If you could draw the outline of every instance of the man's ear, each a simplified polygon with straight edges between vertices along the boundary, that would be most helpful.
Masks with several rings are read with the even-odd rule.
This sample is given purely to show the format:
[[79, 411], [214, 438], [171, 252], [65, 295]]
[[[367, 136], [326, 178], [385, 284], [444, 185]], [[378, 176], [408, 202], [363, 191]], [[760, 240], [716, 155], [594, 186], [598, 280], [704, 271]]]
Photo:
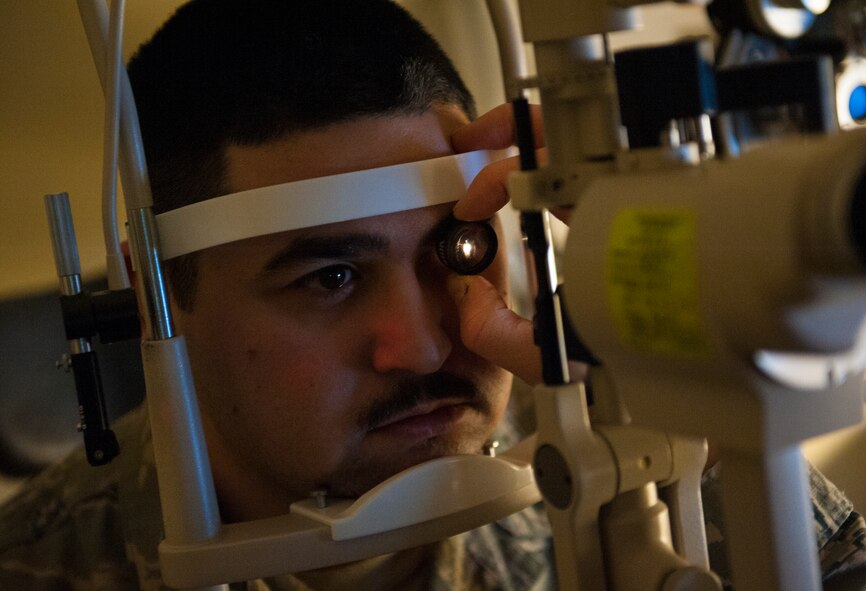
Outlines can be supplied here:
[[140, 329], [142, 338], [145, 338], [145, 324], [141, 299], [137, 289], [136, 279], [128, 241], [125, 240], [121, 242], [121, 250], [123, 254], [125, 265], [132, 289], [135, 290], [138, 310]]
[[[128, 240], [121, 241], [121, 250], [124, 257], [124, 261], [131, 285], [134, 290], [136, 290], [136, 295], [139, 296], [136, 281], [136, 274], [134, 268], [134, 263], [131, 256], [131, 249]], [[166, 294], [173, 318], [177, 314], [177, 310], [175, 306], [174, 298], [170, 289], [168, 289]], [[140, 298], [138, 299], [139, 309], [139, 315], [141, 316], [144, 312]]]
[[134, 289], [136, 284], [135, 279], [135, 272], [133, 268], [133, 262], [132, 262], [128, 240], [121, 241], [121, 250], [123, 254], [125, 266], [132, 286]]

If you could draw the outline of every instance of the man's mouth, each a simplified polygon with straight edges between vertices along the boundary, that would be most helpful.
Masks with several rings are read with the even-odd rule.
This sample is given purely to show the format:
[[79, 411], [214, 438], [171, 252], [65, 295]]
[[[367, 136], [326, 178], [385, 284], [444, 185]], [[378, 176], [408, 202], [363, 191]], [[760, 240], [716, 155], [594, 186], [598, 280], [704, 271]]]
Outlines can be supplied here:
[[394, 438], [394, 444], [404, 446], [422, 442], [446, 433], [456, 424], [471, 413], [488, 414], [487, 401], [470, 380], [444, 371], [431, 374], [406, 378], [395, 384], [393, 390], [372, 405], [360, 423], [367, 435]]
[[452, 426], [458, 422], [469, 412], [473, 410], [467, 399], [456, 398], [423, 402], [409, 409], [394, 415], [374, 426], [368, 431], [368, 435], [374, 435], [390, 437], [402, 440], [404, 444], [409, 444], [422, 441], [445, 434]]

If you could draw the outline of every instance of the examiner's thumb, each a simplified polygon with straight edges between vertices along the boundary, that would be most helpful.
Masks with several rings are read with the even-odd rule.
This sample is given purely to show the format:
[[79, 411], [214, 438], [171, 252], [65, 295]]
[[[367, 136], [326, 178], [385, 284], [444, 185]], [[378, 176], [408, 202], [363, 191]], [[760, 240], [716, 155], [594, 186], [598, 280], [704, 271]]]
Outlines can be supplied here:
[[541, 358], [539, 350], [533, 342], [533, 330], [531, 321], [520, 316], [511, 310], [495, 286], [481, 276], [462, 276], [452, 275], [449, 279], [448, 290], [458, 308], [461, 341], [470, 351], [511, 372], [530, 384], [539, 383], [541, 379]]

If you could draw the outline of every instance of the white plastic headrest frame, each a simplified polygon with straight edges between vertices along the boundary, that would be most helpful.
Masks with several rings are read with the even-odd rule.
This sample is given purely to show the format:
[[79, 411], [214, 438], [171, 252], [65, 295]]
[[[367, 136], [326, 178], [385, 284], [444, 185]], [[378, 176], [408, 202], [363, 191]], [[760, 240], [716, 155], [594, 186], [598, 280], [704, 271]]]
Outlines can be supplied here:
[[505, 156], [503, 151], [477, 151], [415, 162], [298, 181], [240, 192], [207, 200], [160, 214], [157, 218], [163, 259], [169, 259], [217, 245], [268, 234], [402, 211], [456, 201], [463, 196], [468, 186], [482, 167]]

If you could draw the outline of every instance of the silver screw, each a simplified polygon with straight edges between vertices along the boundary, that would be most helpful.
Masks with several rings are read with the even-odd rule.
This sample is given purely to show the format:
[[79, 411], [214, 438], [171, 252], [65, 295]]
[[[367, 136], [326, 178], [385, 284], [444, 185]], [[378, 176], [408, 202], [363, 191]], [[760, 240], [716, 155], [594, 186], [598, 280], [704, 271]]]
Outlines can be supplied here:
[[322, 509], [327, 508], [328, 504], [327, 490], [315, 490], [310, 493], [310, 496], [315, 499], [317, 508]]
[[61, 355], [59, 360], [55, 362], [55, 367], [58, 369], [62, 369], [68, 373], [71, 368], [71, 358], [69, 354], [65, 353]]
[[492, 457], [496, 457], [496, 449], [500, 446], [499, 441], [496, 440], [486, 441], [482, 448], [483, 454]]

